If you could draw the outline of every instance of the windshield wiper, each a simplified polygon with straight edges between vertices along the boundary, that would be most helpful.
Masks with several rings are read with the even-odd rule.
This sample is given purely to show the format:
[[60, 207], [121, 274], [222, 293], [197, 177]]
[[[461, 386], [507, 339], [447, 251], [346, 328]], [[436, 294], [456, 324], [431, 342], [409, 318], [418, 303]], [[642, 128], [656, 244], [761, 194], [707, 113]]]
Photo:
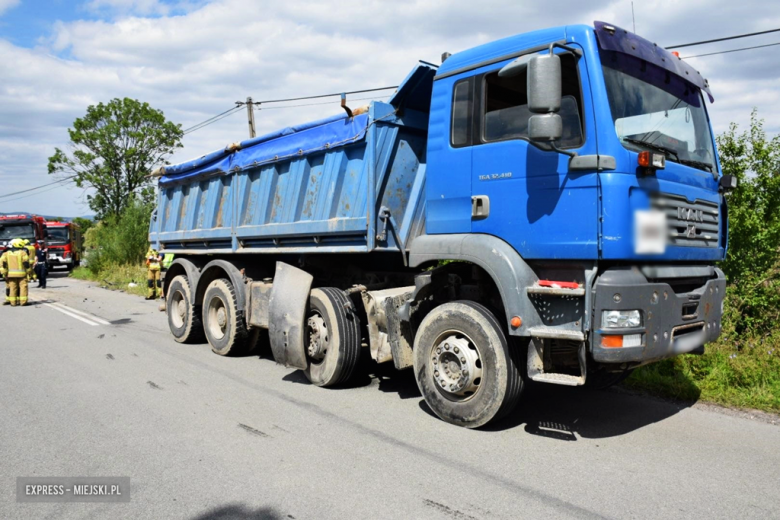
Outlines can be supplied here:
[[679, 163], [694, 167], [700, 169], [705, 169], [712, 174], [713, 171], [713, 166], [712, 164], [694, 160], [684, 159], [678, 159]]
[[679, 159], [678, 153], [674, 150], [670, 148], [660, 145], [639, 139], [627, 137], [624, 137], [623, 140], [630, 143], [637, 145], [642, 146], [671, 155], [673, 155], [677, 162], [681, 162]]

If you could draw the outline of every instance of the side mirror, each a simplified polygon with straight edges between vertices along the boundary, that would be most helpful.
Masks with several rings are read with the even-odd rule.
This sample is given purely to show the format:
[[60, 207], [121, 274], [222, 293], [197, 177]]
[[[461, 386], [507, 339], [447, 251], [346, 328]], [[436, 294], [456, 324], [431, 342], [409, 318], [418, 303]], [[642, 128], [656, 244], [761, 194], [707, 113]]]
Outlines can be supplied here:
[[726, 191], [731, 191], [737, 188], [737, 180], [736, 176], [732, 175], [723, 175], [720, 179], [719, 183], [721, 190]]
[[530, 117], [528, 125], [529, 140], [537, 142], [551, 142], [560, 139], [562, 135], [562, 119], [560, 115], [555, 113], [550, 113], [546, 114], [537, 114]]
[[528, 63], [527, 97], [529, 110], [535, 114], [529, 120], [529, 140], [536, 142], [552, 142], [562, 137], [562, 120], [558, 112], [561, 107], [561, 96], [562, 86], [560, 57], [550, 52], [550, 54], [534, 56]]
[[539, 114], [559, 112], [561, 105], [561, 96], [562, 86], [560, 57], [551, 52], [547, 55], [536, 55], [528, 62], [528, 74], [527, 87], [528, 107], [531, 112]]

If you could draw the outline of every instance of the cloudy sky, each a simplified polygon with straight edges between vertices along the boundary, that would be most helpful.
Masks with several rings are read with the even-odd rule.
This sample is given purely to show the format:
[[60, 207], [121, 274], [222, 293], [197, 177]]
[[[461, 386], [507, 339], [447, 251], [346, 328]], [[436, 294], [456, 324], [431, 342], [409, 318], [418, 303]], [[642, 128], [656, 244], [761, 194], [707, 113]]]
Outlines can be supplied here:
[[[0, 196], [53, 181], [46, 171], [47, 159], [57, 147], [67, 147], [67, 127], [92, 104], [126, 96], [146, 101], [186, 129], [232, 107], [235, 101], [251, 96], [256, 100], [284, 98], [398, 84], [418, 59], [439, 63], [442, 51], [455, 52], [502, 37], [551, 26], [604, 20], [631, 29], [631, 0], [604, 1], [448, 0], [267, 0], [0, 0]], [[635, 1], [636, 32], [664, 46], [776, 28], [780, 28], [780, 2], [717, 0]], [[723, 131], [732, 120], [744, 126], [753, 106], [758, 108], [769, 132], [780, 133], [780, 50], [780, 46], [691, 59], [691, 63], [709, 79], [716, 101], [709, 109], [717, 132]], [[0, 212], [25, 211], [73, 216], [91, 213], [81, 189], [54, 187], [17, 198], [0, 198]], [[189, 159], [247, 137], [246, 113], [240, 112], [186, 136], [173, 162]], [[260, 110], [256, 115], [258, 133], [340, 112], [336, 99], [326, 104]], [[683, 49], [682, 57], [780, 41], [780, 32], [756, 37]]]

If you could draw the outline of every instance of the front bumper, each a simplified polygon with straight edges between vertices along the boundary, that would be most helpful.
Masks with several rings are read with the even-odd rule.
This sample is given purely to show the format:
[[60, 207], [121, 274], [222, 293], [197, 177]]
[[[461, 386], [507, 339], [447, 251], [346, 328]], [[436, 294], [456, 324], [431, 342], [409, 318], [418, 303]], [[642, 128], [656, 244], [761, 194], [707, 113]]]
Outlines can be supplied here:
[[72, 257], [66, 258], [59, 256], [50, 254], [47, 259], [47, 264], [54, 265], [72, 265], [73, 261]]
[[[718, 337], [721, 330], [722, 304], [726, 287], [725, 277], [721, 269], [705, 267], [712, 276], [700, 285], [688, 283], [685, 292], [675, 293], [671, 284], [673, 280], [650, 281], [638, 267], [609, 269], [600, 276], [595, 285], [593, 330], [591, 334], [591, 350], [594, 361], [605, 363], [632, 363], [653, 361], [693, 351]], [[601, 329], [601, 319], [603, 310], [628, 310], [639, 309], [642, 315], [642, 327], [625, 329]], [[602, 336], [616, 334], [641, 334], [641, 345], [632, 347], [602, 347]], [[682, 276], [702, 267], [668, 269], [666, 273]]]

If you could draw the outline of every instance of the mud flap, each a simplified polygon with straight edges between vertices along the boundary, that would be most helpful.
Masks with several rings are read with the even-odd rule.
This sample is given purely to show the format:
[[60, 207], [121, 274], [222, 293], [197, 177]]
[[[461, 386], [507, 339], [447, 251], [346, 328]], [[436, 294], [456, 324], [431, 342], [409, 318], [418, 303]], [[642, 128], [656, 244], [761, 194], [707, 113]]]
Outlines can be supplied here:
[[306, 369], [308, 364], [305, 352], [305, 334], [306, 312], [313, 277], [304, 271], [282, 262], [277, 262], [275, 275], [269, 301], [269, 335], [272, 352], [275, 359], [278, 363], [301, 369]]

